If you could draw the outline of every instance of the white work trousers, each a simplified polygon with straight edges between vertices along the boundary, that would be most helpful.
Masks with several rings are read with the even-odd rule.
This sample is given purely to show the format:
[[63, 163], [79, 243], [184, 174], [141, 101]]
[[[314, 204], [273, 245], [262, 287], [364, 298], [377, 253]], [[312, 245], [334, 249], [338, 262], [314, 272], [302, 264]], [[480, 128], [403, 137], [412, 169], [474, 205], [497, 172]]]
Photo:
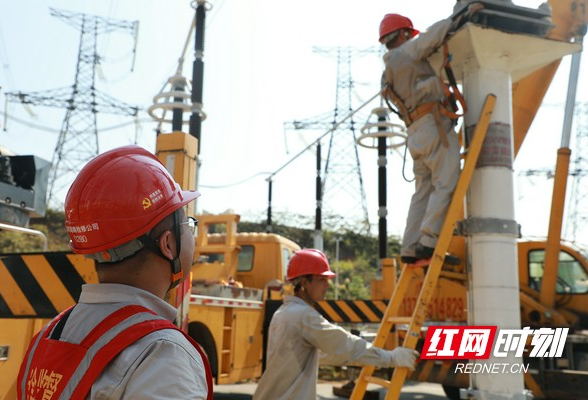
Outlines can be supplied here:
[[435, 247], [441, 229], [444, 222], [448, 207], [460, 173], [460, 146], [458, 137], [454, 130], [452, 120], [442, 116], [443, 127], [447, 133], [449, 147], [444, 147], [433, 115], [429, 113], [418, 120], [408, 128], [408, 148], [413, 159], [413, 170], [415, 177], [415, 192], [412, 197], [402, 244], [401, 255], [406, 256], [415, 256], [415, 249], [419, 241], [423, 246]]

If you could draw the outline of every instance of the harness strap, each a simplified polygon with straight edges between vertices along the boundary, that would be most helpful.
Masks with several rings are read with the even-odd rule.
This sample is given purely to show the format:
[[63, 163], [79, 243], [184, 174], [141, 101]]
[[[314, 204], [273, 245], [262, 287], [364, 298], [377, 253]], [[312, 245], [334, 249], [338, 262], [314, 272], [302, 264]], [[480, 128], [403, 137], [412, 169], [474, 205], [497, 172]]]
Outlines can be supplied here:
[[[467, 112], [467, 106], [464, 98], [458, 87], [450, 62], [451, 57], [450, 56], [447, 41], [443, 45], [443, 55], [444, 53], [443, 65], [446, 75], [449, 81], [449, 86], [441, 80], [447, 104], [451, 109], [452, 111], [445, 109], [444, 115], [448, 116], [451, 119], [457, 119], [462, 116]], [[463, 111], [461, 115], [457, 113], [458, 109], [457, 103], [459, 103]]]
[[[169, 321], [162, 319], [151, 319], [134, 324], [122, 330], [96, 352], [83, 376], [79, 380], [70, 398], [84, 400], [91, 389], [92, 385], [110, 361], [131, 344], [154, 331], [165, 329], [173, 329], [181, 332], [201, 356], [204, 366], [208, 392], [207, 399], [213, 400], [213, 390], [212, 375], [207, 357], [196, 342], [192, 338]], [[130, 305], [121, 308], [107, 316], [86, 336], [78, 346], [87, 350], [91, 348], [106, 333], [128, 318], [141, 313], [156, 315], [153, 311], [139, 305]], [[22, 382], [21, 390], [23, 400], [25, 396], [26, 377], [29, 373], [29, 369], [34, 353], [39, 341], [60, 336], [64, 325], [64, 321], [72, 311], [73, 306], [63, 312], [48, 324], [34, 339], [25, 356], [26, 363], [22, 364], [19, 373], [19, 382]]]
[[441, 142], [443, 146], [443, 147], [448, 148], [449, 146], [448, 138], [447, 137], [447, 133], [443, 127], [443, 122], [441, 116], [441, 111], [439, 110], [444, 110], [444, 106], [443, 108], [439, 103], [436, 103], [434, 108], [433, 109], [433, 115], [436, 125]]
[[[386, 84], [382, 92], [382, 94], [389, 108], [399, 116], [405, 123], [407, 127], [411, 125], [413, 121], [411, 119], [409, 111], [404, 102], [395, 92], [391, 84]], [[389, 100], [397, 107], [398, 111], [397, 111], [390, 105]]]
[[[397, 114], [405, 123], [407, 127], [425, 115], [432, 113], [439, 133], [440, 139], [444, 147], [449, 147], [447, 134], [443, 128], [442, 115], [452, 120], [456, 120], [467, 112], [467, 106], [463, 96], [458, 87], [450, 62], [450, 57], [447, 43], [443, 43], [443, 51], [444, 55], [443, 66], [450, 84], [446, 84], [441, 77], [439, 78], [444, 92], [444, 102], [429, 102], [421, 105], [411, 112], [409, 111], [404, 102], [395, 92], [391, 84], [387, 84], [383, 89], [382, 94], [389, 108]], [[463, 111], [462, 115], [457, 113], [459, 109], [457, 103], [459, 103]], [[397, 112], [388, 101], [391, 100], [398, 110]]]
[[132, 316], [141, 312], [145, 312], [153, 315], [157, 315], [154, 312], [144, 307], [136, 305], [130, 305], [121, 308], [111, 314], [98, 324], [82, 341], [79, 345], [85, 348], [89, 348], [101, 337], [108, 331], [123, 321]]
[[184, 332], [180, 330], [170, 322], [166, 320], [149, 320], [129, 327], [121, 332], [106, 345], [99, 350], [92, 360], [88, 370], [78, 384], [72, 395], [72, 399], [85, 399], [95, 381], [108, 363], [118, 355], [122, 351], [131, 344], [145, 336], [153, 332], [164, 329], [173, 329], [181, 332], [190, 342], [196, 349], [202, 358], [205, 369], [208, 392], [207, 399], [212, 400], [213, 388], [212, 379], [212, 375], [207, 358], [203, 353], [198, 344]]
[[418, 107], [412, 112], [410, 113], [410, 117], [411, 121], [415, 122], [422, 117], [427, 114], [433, 112], [434, 108], [440, 103], [437, 102], [427, 102]]

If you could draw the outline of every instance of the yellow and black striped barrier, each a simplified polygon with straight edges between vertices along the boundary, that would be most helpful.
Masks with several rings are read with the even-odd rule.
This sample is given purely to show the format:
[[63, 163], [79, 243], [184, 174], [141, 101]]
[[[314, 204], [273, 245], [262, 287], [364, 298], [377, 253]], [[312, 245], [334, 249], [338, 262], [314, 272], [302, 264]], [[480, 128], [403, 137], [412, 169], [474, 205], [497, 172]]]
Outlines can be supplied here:
[[94, 267], [94, 262], [83, 257], [69, 252], [46, 252], [44, 253], [10, 254], [0, 254], [0, 318], [51, 318], [77, 301], [83, 284], [97, 282], [97, 277]]
[[329, 321], [337, 323], [379, 323], [384, 315], [388, 301], [382, 300], [325, 300], [317, 303], [315, 307], [319, 313]]
[[[316, 303], [315, 308], [324, 318], [331, 322], [338, 323], [379, 323], [385, 312], [388, 302], [387, 300], [326, 300]], [[282, 303], [282, 300], [267, 300], [265, 313], [268, 324], [273, 314]]]

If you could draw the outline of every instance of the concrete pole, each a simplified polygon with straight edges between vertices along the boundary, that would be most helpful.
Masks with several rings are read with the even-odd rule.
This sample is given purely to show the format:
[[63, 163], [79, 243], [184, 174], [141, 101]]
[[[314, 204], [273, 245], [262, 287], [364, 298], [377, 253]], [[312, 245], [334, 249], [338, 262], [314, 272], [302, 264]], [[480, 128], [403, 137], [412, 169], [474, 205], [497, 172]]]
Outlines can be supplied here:
[[[478, 326], [496, 325], [500, 328], [520, 329], [520, 316], [517, 247], [517, 226], [514, 213], [513, 164], [512, 98], [512, 83], [509, 71], [499, 65], [493, 65], [489, 68], [482, 66], [464, 70], [465, 97], [468, 101], [468, 112], [465, 119], [467, 128], [474, 126], [481, 111], [486, 94], [494, 93], [497, 99], [487, 135], [470, 187], [468, 210], [469, 232], [468, 246], [470, 258], [470, 285], [469, 324]], [[524, 382], [522, 374], [471, 374], [472, 389], [482, 392], [479, 398], [490, 399], [524, 398]], [[510, 352], [508, 357], [497, 359], [491, 356], [489, 360], [478, 360], [486, 363], [500, 363], [519, 364], [523, 361]]]

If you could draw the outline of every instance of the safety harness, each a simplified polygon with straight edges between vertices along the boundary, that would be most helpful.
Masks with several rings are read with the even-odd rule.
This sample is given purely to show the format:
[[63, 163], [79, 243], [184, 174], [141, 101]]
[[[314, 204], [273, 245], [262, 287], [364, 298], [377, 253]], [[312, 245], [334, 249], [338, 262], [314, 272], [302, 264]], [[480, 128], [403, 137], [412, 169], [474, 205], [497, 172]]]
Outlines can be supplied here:
[[170, 322], [158, 316], [143, 306], [131, 305], [118, 309], [103, 320], [78, 344], [70, 343], [58, 340], [66, 321], [73, 309], [73, 306], [59, 315], [35, 336], [28, 349], [18, 375], [17, 399], [61, 399], [84, 400], [88, 395], [93, 384], [106, 366], [111, 361], [127, 347], [141, 338], [153, 332], [164, 329], [172, 329], [180, 331], [199, 353], [204, 363], [208, 392], [207, 400], [213, 400], [212, 374], [206, 356], [194, 340]]
[[[383, 89], [382, 94], [390, 110], [397, 114], [405, 123], [407, 128], [419, 119], [428, 114], [432, 113], [434, 117], [441, 140], [444, 146], [448, 147], [447, 135], [442, 125], [441, 115], [445, 116], [450, 119], [455, 120], [464, 115], [467, 110], [465, 101], [458, 87], [450, 62], [451, 56], [446, 42], [443, 47], [444, 60], [443, 58], [443, 66], [449, 83], [444, 82], [442, 78], [439, 78], [444, 92], [444, 97], [443, 101], [435, 102], [428, 102], [421, 105], [412, 111], [407, 108], [404, 102], [389, 83]], [[458, 114], [458, 103], [462, 110], [462, 114]], [[396, 107], [395, 109], [392, 104]]]

